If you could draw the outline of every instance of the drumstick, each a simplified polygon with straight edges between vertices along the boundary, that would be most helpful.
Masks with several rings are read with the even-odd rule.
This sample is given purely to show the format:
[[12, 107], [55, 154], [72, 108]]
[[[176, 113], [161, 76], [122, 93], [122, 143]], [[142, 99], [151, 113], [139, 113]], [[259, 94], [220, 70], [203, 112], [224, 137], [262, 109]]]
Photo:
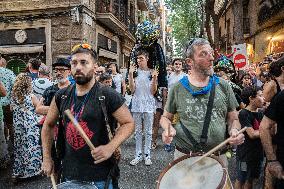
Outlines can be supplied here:
[[[195, 161], [188, 167], [191, 167], [192, 166], [206, 157], [210, 156], [212, 154], [227, 144], [231, 138], [231, 137], [227, 139], [212, 149], [203, 155]], [[243, 133], [245, 130], [246, 132], [247, 127], [245, 127], [239, 131], [238, 134]]]
[[78, 122], [74, 117], [69, 109], [68, 109], [65, 111], [64, 112], [70, 120], [75, 126], [75, 127], [78, 131], [81, 136], [85, 141], [90, 148], [91, 150], [95, 149], [95, 147], [90, 140], [82, 128]]
[[57, 189], [57, 188], [54, 175], [52, 174], [49, 176], [51, 177], [52, 187], [53, 189]]

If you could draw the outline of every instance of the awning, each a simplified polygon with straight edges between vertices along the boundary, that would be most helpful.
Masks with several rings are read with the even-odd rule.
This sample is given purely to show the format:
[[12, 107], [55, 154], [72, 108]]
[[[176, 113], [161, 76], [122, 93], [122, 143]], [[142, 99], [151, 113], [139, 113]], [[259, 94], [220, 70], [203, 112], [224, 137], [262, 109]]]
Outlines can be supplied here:
[[14, 45], [12, 46], [0, 46], [0, 53], [2, 54], [6, 54], [23, 53], [34, 53], [41, 52], [45, 51], [43, 49], [43, 45]]

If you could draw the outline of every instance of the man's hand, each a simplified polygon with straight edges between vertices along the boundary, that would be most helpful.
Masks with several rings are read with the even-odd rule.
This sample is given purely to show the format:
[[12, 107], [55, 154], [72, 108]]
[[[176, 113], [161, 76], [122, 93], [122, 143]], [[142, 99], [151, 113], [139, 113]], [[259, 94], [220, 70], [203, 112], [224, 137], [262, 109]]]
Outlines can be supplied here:
[[172, 142], [173, 138], [176, 134], [176, 130], [170, 125], [169, 124], [170, 129], [164, 130], [162, 134], [162, 139], [165, 144], [170, 144]]
[[278, 161], [274, 161], [276, 162], [270, 162], [266, 165], [268, 165], [268, 169], [271, 174], [275, 177], [279, 179], [284, 179], [284, 174], [283, 169], [281, 165]]
[[130, 65], [129, 70], [129, 74], [133, 74], [136, 69], [136, 66], [134, 65]]
[[154, 69], [152, 72], [152, 77], [156, 79], [157, 79], [159, 72], [158, 74], [158, 70]]
[[113, 153], [114, 153], [115, 149], [114, 149], [108, 144], [106, 145], [102, 145], [97, 147], [91, 151], [92, 157], [93, 157], [95, 161], [94, 163], [97, 164], [102, 162], [110, 158]]
[[43, 173], [49, 177], [50, 175], [54, 173], [54, 163], [52, 159], [50, 158], [43, 158], [42, 166], [41, 170], [42, 168]]
[[230, 134], [231, 136], [229, 142], [231, 145], [239, 145], [243, 143], [244, 143], [245, 139], [244, 134], [242, 133], [238, 133], [240, 132], [236, 129], [231, 129]]

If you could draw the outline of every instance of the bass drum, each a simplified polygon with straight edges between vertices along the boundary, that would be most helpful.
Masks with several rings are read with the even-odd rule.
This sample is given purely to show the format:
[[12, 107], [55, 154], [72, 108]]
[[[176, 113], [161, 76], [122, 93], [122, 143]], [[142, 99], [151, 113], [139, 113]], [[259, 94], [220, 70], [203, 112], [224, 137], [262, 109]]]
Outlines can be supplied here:
[[66, 181], [68, 182], [64, 182], [58, 185], [57, 186], [58, 189], [99, 189], [96, 186], [86, 182], [72, 181]]
[[226, 170], [223, 164], [220, 159], [215, 156], [206, 157], [202, 160], [191, 166], [192, 163], [197, 160], [201, 156], [195, 155], [185, 155], [168, 164], [170, 165], [164, 169], [160, 175], [157, 182], [157, 189], [218, 189], [233, 189], [233, 188]]

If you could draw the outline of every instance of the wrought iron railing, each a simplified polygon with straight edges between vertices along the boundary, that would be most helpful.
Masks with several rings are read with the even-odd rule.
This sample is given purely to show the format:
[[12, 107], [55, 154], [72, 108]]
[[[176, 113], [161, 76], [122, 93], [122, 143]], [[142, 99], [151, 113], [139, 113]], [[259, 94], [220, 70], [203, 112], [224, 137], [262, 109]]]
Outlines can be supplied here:
[[102, 13], [111, 13], [123, 23], [126, 25], [130, 33], [134, 36], [136, 31], [135, 16], [136, 15], [127, 15], [127, 6], [122, 6], [122, 4], [117, 3], [119, 2], [118, 0], [114, 0], [113, 6], [111, 8], [110, 4], [110, 0], [101, 0], [100, 3], [97, 3], [97, 7], [96, 8], [97, 12]]
[[129, 17], [129, 20], [128, 29], [133, 36], [135, 36], [136, 28], [136, 26], [134, 18]]
[[126, 25], [127, 25], [127, 5], [120, 4], [119, 1], [116, 1], [114, 0], [113, 6], [110, 6], [110, 0], [101, 0], [100, 2], [96, 3], [97, 7], [96, 6], [96, 11], [100, 13], [111, 13], [122, 22]]

